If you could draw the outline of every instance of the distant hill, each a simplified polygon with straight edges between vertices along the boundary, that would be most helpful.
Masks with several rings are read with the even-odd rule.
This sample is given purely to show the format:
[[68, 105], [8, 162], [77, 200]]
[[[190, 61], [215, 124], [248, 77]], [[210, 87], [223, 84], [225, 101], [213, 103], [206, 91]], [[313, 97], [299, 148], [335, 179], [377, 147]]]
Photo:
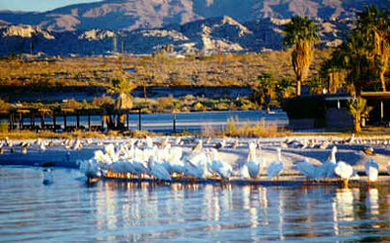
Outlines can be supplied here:
[[389, 9], [390, 1], [340, 0], [217, 0], [107, 0], [102, 2], [72, 5], [46, 12], [0, 12], [0, 55], [24, 53], [43, 53], [49, 55], [75, 55], [79, 56], [109, 54], [120, 52], [139, 54], [148, 54], [167, 46], [171, 46], [175, 53], [188, 53], [201, 52], [205, 53], [226, 52], [259, 52], [281, 49], [282, 27], [293, 15], [307, 15], [315, 19], [321, 26], [322, 46], [327, 47], [338, 46], [351, 28], [356, 12], [362, 10], [365, 4], [375, 4], [381, 8]]
[[[189, 54], [198, 53], [207, 54], [219, 52], [239, 53], [248, 52], [262, 52], [272, 50], [280, 50], [282, 46], [282, 26], [287, 20], [281, 20], [270, 18], [264, 18], [259, 20], [247, 22], [242, 24], [228, 16], [224, 16], [190, 22], [182, 25], [174, 24], [161, 28], [138, 30], [112, 30], [96, 29], [69, 31], [53, 31], [30, 25], [5, 25], [0, 28], [0, 55], [18, 54], [26, 53], [68, 56], [109, 55], [118, 52], [137, 54], [150, 54], [170, 46], [173, 54]], [[321, 34], [322, 46], [327, 47], [338, 46], [351, 26], [351, 20], [346, 19], [342, 21], [322, 21], [318, 23], [322, 26]]]
[[102, 2], [72, 5], [41, 13], [35, 12], [0, 12], [0, 22], [14, 24], [24, 24], [36, 26], [49, 30], [66, 31], [93, 29], [128, 30], [157, 28], [172, 24], [184, 24], [192, 21], [228, 15], [242, 23], [265, 18], [275, 18], [282, 19], [289, 18], [294, 15], [307, 15], [313, 18], [328, 19], [344, 18], [353, 16], [355, 12], [362, 10], [366, 4], [374, 4], [381, 8], [390, 9], [390, 1], [384, 0], [282, 0], [169, 0], [107, 0]]

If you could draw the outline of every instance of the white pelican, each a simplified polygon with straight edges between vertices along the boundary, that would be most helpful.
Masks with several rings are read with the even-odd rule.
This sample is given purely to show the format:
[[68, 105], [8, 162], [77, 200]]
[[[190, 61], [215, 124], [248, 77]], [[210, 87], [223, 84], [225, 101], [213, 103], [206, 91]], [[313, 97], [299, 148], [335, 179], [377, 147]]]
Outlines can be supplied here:
[[133, 157], [132, 166], [135, 171], [135, 174], [140, 175], [144, 174], [148, 172], [148, 166], [146, 162], [148, 160], [144, 160], [144, 155], [143, 151], [138, 148], [139, 147], [134, 147], [133, 153]]
[[245, 179], [249, 179], [251, 178], [249, 173], [248, 168], [246, 164], [245, 164], [240, 168], [239, 173], [239, 177]]
[[74, 141], [73, 150], [78, 150], [82, 149], [82, 147], [81, 140], [77, 138], [75, 142]]
[[44, 142], [43, 141], [40, 145], [40, 151], [44, 152], [45, 150], [46, 152], [46, 147]]
[[318, 180], [317, 175], [317, 168], [309, 162], [307, 158], [305, 158], [305, 160], [297, 164], [297, 170], [310, 179]]
[[277, 160], [272, 162], [268, 167], [267, 170], [267, 174], [268, 178], [272, 178], [279, 175], [283, 169], [284, 165], [282, 161], [281, 154], [281, 148], [277, 148]]
[[256, 152], [256, 145], [254, 142], [250, 142], [252, 143], [249, 143], [249, 151], [246, 164], [247, 169], [249, 174], [252, 179], [254, 179], [258, 177], [260, 173], [260, 163], [257, 157]]
[[201, 139], [200, 139], [197, 144], [192, 150], [193, 153], [197, 153], [201, 151], [203, 147], [203, 143]]
[[94, 157], [91, 159], [95, 160], [99, 168], [105, 169], [106, 170], [110, 169], [111, 164], [112, 166], [113, 161], [109, 155], [108, 154], [104, 154], [103, 151], [99, 150], [95, 150], [97, 151], [94, 151]]
[[214, 149], [219, 149], [217, 150], [224, 148], [226, 144], [226, 140], [224, 139], [222, 139], [222, 141], [217, 142], [214, 147]]
[[169, 139], [170, 138], [166, 137], [165, 138], [161, 140], [160, 144], [162, 148], [166, 147], [169, 143], [170, 146]]
[[83, 174], [89, 178], [101, 177], [101, 172], [98, 165], [97, 161], [93, 158], [92, 158], [88, 160], [82, 160], [77, 161], [77, 164], [79, 164], [79, 169]]
[[365, 167], [365, 171], [369, 182], [374, 182], [376, 181], [378, 177], [379, 167], [378, 163], [373, 159], [371, 158], [370, 160], [366, 162]]
[[388, 174], [390, 174], [390, 163], [389, 161], [387, 166]]
[[37, 145], [40, 145], [42, 141], [41, 137], [40, 139], [39, 137], [37, 140], [36, 139], [34, 143]]
[[115, 148], [114, 144], [111, 143], [109, 144], [104, 147], [104, 152], [105, 150], [106, 155], [108, 155], [112, 162], [114, 162], [118, 160], [119, 159], [117, 153], [115, 152]]
[[171, 177], [170, 177], [169, 173], [161, 163], [156, 163], [154, 160], [154, 156], [152, 156], [149, 161], [149, 174], [155, 177], [159, 180], [171, 181]]
[[321, 179], [324, 178], [333, 178], [334, 176], [334, 172], [336, 165], [336, 159], [337, 147], [335, 146], [334, 145], [331, 151], [331, 154], [328, 160], [324, 162], [321, 166], [317, 168], [317, 178]]
[[169, 168], [168, 170], [170, 174], [175, 173], [176, 173], [180, 174], [185, 173], [185, 165], [182, 159], [183, 152], [181, 147], [174, 147], [170, 149], [169, 157], [167, 158], [166, 163], [170, 165], [169, 166], [165, 166]]
[[23, 154], [27, 154], [27, 147], [22, 147], [21, 152]]
[[145, 140], [146, 144], [146, 147], [151, 148], [153, 147], [153, 141], [151, 137], [147, 136]]
[[229, 179], [232, 174], [233, 171], [231, 165], [228, 164], [220, 160], [219, 155], [217, 150], [212, 148], [211, 150], [210, 148], [211, 158], [211, 170], [215, 173], [219, 175], [222, 179]]
[[66, 149], [70, 149], [72, 146], [73, 142], [74, 141], [70, 139], [66, 139], [64, 142], [64, 145]]
[[205, 179], [209, 177], [211, 177], [211, 175], [208, 169], [208, 157], [204, 151], [201, 151], [201, 152], [193, 154], [187, 159], [185, 159], [185, 175], [194, 177], [200, 179]]
[[182, 145], [183, 143], [182, 139], [180, 138], [182, 137], [177, 137], [175, 140], [174, 145]]
[[43, 174], [43, 184], [45, 185], [49, 185], [53, 183], [53, 177], [51, 171], [52, 173], [51, 169], [44, 169], [43, 172], [44, 176]]
[[348, 187], [348, 180], [352, 177], [353, 173], [353, 169], [351, 165], [345, 162], [341, 161], [339, 161], [336, 166], [334, 172], [335, 170], [335, 174], [339, 176], [340, 178], [344, 180], [344, 186], [347, 187]]
[[125, 159], [121, 159], [115, 162], [110, 165], [110, 170], [111, 170], [116, 173], [127, 173], [136, 174], [136, 172], [132, 165], [132, 161]]

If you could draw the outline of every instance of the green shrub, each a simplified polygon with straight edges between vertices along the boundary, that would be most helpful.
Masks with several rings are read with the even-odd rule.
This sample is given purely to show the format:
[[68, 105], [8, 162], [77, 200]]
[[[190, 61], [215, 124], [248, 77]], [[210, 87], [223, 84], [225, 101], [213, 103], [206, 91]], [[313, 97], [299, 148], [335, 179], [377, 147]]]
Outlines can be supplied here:
[[0, 133], [4, 133], [8, 132], [9, 126], [9, 124], [8, 123], [4, 121], [5, 122], [0, 123]]

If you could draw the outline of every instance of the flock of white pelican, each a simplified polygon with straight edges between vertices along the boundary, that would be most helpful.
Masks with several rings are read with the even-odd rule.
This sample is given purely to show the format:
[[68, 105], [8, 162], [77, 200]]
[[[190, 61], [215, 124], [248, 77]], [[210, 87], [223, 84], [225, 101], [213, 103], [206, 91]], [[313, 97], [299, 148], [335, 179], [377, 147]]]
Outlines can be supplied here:
[[[203, 147], [203, 141], [200, 139], [189, 154], [183, 153], [183, 149], [177, 142], [172, 145], [167, 139], [157, 144], [153, 142], [152, 138], [148, 137], [146, 139], [134, 140], [120, 144], [109, 144], [105, 146], [103, 150], [96, 150], [93, 157], [87, 160], [81, 160], [77, 161], [81, 171], [88, 177], [103, 177], [110, 173], [124, 174], [132, 178], [151, 178], [163, 181], [170, 181], [174, 178], [206, 179], [212, 178], [227, 181], [232, 178], [240, 178], [250, 180], [259, 179], [263, 170], [266, 174], [268, 179], [278, 178], [284, 168], [282, 156], [282, 148], [278, 146], [275, 150], [277, 160], [266, 163], [265, 158], [261, 156], [259, 145], [253, 141], [247, 141], [248, 154], [246, 161], [242, 161], [240, 167], [234, 170], [230, 163], [220, 158], [218, 149], [226, 145], [224, 140], [213, 147]], [[335, 178], [340, 178], [347, 184], [349, 179], [358, 177], [352, 166], [348, 163], [344, 161], [336, 161], [337, 146], [333, 146], [329, 158], [319, 166], [312, 164], [306, 159], [297, 163], [295, 169], [309, 179], [319, 181]], [[377, 181], [379, 170], [378, 164], [374, 159], [370, 159], [366, 164], [365, 169], [369, 182]], [[236, 140], [232, 144], [237, 144]]]
[[[198, 139], [195, 145], [190, 153], [183, 151], [183, 144], [192, 143], [196, 140], [186, 141], [179, 137], [171, 142], [166, 138], [158, 142], [153, 142], [152, 138], [126, 140], [120, 142], [105, 144], [97, 142], [103, 149], [95, 150], [93, 157], [89, 159], [76, 161], [80, 171], [89, 178], [104, 177], [110, 174], [117, 174], [131, 178], [149, 178], [164, 181], [170, 181], [174, 178], [203, 179], [219, 179], [223, 181], [227, 181], [232, 178], [239, 178], [249, 180], [255, 180], [265, 173], [268, 179], [278, 178], [285, 166], [282, 157], [282, 149], [293, 148], [305, 149], [310, 147], [322, 149], [332, 148], [329, 158], [320, 165], [314, 165], [307, 159], [300, 161], [292, 168], [311, 180], [321, 181], [339, 177], [347, 183], [351, 178], [358, 177], [352, 166], [347, 161], [336, 161], [337, 144], [355, 144], [358, 140], [353, 136], [348, 139], [336, 142], [329, 140], [316, 141], [312, 140], [287, 140], [275, 145], [271, 151], [275, 151], [276, 159], [268, 162], [262, 154], [260, 141], [251, 140], [243, 141], [248, 150], [246, 160], [238, 163], [239, 167], [233, 168], [232, 163], [221, 158], [219, 149], [226, 147], [236, 149], [240, 143], [237, 139], [229, 143], [224, 140], [216, 142], [214, 146], [206, 146], [202, 144], [210, 144], [210, 139]], [[12, 154], [18, 149], [23, 154], [27, 154], [28, 149], [32, 146], [36, 146], [42, 152], [46, 151], [46, 147], [57, 145], [63, 145], [65, 149], [78, 150], [95, 142], [90, 139], [85, 140], [75, 139], [57, 140], [56, 142], [40, 139], [30, 142], [23, 141], [16, 145], [7, 138], [0, 141], [0, 155], [8, 149]], [[379, 164], [371, 157], [365, 164], [365, 172], [369, 182], [374, 182], [378, 179]], [[387, 169], [390, 173], [390, 163]]]

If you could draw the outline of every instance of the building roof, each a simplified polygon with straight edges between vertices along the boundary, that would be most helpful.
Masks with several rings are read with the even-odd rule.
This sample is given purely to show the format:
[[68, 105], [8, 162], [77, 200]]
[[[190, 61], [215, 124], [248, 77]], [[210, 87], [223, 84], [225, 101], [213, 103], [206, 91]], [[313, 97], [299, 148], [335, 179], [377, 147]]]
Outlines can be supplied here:
[[390, 92], [363, 92], [362, 91], [361, 96], [364, 98], [390, 98]]

